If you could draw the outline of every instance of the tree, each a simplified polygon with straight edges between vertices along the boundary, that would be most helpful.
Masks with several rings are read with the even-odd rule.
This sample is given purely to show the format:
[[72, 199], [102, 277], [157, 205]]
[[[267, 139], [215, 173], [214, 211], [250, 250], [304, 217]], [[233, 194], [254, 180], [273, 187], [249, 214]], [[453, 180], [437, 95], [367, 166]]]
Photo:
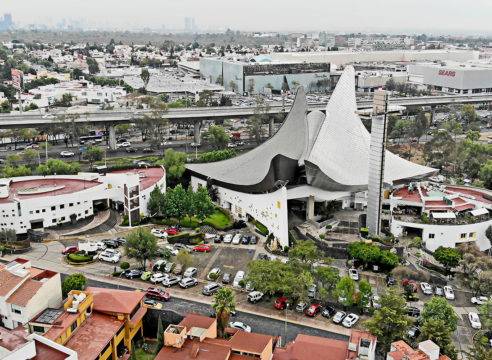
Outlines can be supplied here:
[[363, 309], [368, 305], [369, 305], [371, 300], [372, 294], [372, 290], [371, 286], [367, 280], [363, 279], [359, 282], [359, 291], [357, 294], [357, 299], [356, 301], [359, 308], [362, 314]]
[[404, 337], [409, 328], [409, 324], [405, 308], [406, 304], [405, 298], [398, 293], [398, 289], [390, 288], [387, 293], [380, 294], [381, 298], [379, 302], [381, 306], [370, 321], [366, 322], [365, 324], [371, 334], [377, 336], [379, 347], [379, 352], [385, 354], [389, 351], [391, 343], [395, 341], [400, 340]]
[[488, 240], [492, 243], [492, 226], [489, 226], [486, 231], [486, 236]]
[[224, 150], [229, 142], [229, 137], [222, 126], [213, 126], [209, 128], [208, 136], [209, 134], [208, 141], [214, 150]]
[[140, 263], [142, 270], [146, 270], [146, 264], [147, 260], [151, 260], [159, 256], [159, 250], [156, 237], [152, 234], [148, 228], [139, 227], [131, 233], [126, 237], [126, 241], [124, 245], [125, 252], [128, 257], [136, 260]]
[[466, 138], [472, 141], [477, 141], [480, 137], [480, 131], [478, 131], [468, 130], [467, 135], [466, 133]]
[[236, 306], [235, 297], [231, 289], [225, 287], [218, 290], [214, 297], [214, 301], [211, 306], [215, 310], [217, 319], [217, 323], [219, 332], [219, 336], [224, 337], [224, 329], [228, 326], [230, 317], [230, 313], [235, 310]]
[[313, 271], [313, 276], [316, 282], [320, 283], [323, 285], [319, 288], [318, 293], [322, 299], [329, 295], [330, 292], [334, 290], [340, 279], [338, 268], [329, 266], [330, 267], [322, 266], [317, 266]]
[[151, 110], [151, 114], [146, 114], [142, 117], [135, 118], [136, 123], [142, 132], [142, 138], [146, 137], [150, 138], [152, 146], [160, 150], [164, 137], [164, 128], [168, 125], [168, 121], [166, 117], [168, 110], [168, 105], [163, 100], [152, 97], [145, 97], [142, 102], [146, 103]]
[[183, 265], [183, 269], [185, 269], [194, 265], [195, 261], [193, 257], [188, 250], [184, 249], [181, 249], [176, 256], [176, 262]]
[[95, 74], [100, 72], [99, 67], [97, 62], [94, 58], [90, 57], [86, 57], [86, 61], [88, 65], [89, 73], [91, 74]]
[[80, 77], [84, 76], [84, 74], [81, 69], [76, 68], [72, 70], [71, 76], [72, 80], [79, 80], [80, 78]]
[[203, 220], [214, 213], [214, 206], [209, 196], [207, 188], [202, 186], [197, 189], [196, 193], [192, 194], [193, 198], [192, 199], [192, 207], [194, 211], [194, 214], [188, 214], [191, 215], [195, 215], [198, 219]]
[[388, 79], [385, 85], [386, 90], [391, 91], [395, 90], [396, 86], [396, 84], [394, 78], [390, 77], [392, 78]]
[[491, 189], [492, 187], [492, 160], [488, 159], [486, 163], [482, 164], [481, 169], [480, 167], [479, 177], [484, 183], [484, 184], [487, 189]]
[[361, 241], [355, 242], [349, 244], [348, 248], [348, 252], [351, 257], [358, 259], [366, 263], [376, 263], [379, 259], [381, 255], [381, 249], [376, 245], [372, 244]]
[[85, 153], [84, 154], [84, 158], [89, 161], [91, 169], [93, 166], [94, 162], [102, 160], [104, 155], [105, 151], [96, 146], [89, 146]]
[[445, 298], [439, 297], [433, 297], [431, 300], [424, 303], [424, 309], [422, 315], [422, 321], [425, 322], [431, 319], [436, 320], [440, 320], [444, 321], [444, 322], [451, 332], [456, 331], [457, 327], [458, 318], [454, 311], [453, 307], [449, 305]]
[[460, 116], [463, 121], [465, 122], [467, 126], [477, 120], [477, 115], [474, 106], [470, 104], [464, 104], [461, 108], [460, 112]]
[[163, 194], [161, 190], [156, 186], [155, 187], [150, 194], [149, 203], [148, 201], [147, 207], [148, 211], [150, 214], [150, 216], [162, 216], [164, 207], [165, 205], [165, 194]]
[[462, 257], [461, 253], [455, 248], [448, 248], [441, 246], [434, 251], [433, 255], [434, 259], [443, 265], [448, 272], [451, 268], [458, 266], [460, 261]]
[[0, 232], [0, 242], [7, 244], [15, 242], [17, 239], [17, 235], [15, 230], [13, 229], [6, 229]]
[[31, 165], [39, 159], [39, 155], [37, 151], [34, 149], [28, 149], [26, 150], [25, 150], [23, 155], [22, 156], [23, 160], [29, 165]]
[[426, 340], [430, 340], [439, 346], [441, 353], [448, 356], [453, 360], [457, 360], [457, 352], [453, 344], [451, 337], [451, 332], [449, 328], [443, 320], [439, 320], [429, 319], [421, 328], [421, 338]]
[[224, 76], [221, 75], [217, 76], [216, 80], [216, 84], [221, 85], [223, 85], [223, 77]]
[[256, 106], [254, 110], [254, 115], [250, 117], [248, 121], [248, 125], [250, 136], [254, 138], [257, 144], [260, 144], [263, 133], [263, 129], [262, 128], [263, 124], [269, 120], [269, 116], [270, 106], [266, 104], [262, 97], [256, 97]]
[[22, 159], [21, 155], [13, 153], [12, 154], [8, 154], [6, 158], [6, 163], [10, 165], [14, 165], [14, 166], [18, 164]]
[[289, 250], [289, 258], [298, 260], [302, 262], [313, 262], [322, 258], [323, 258], [318, 248], [313, 240], [304, 240], [306, 241], [299, 240], [294, 247]]
[[147, 68], [142, 68], [141, 71], [140, 77], [142, 80], [144, 84], [144, 89], [146, 90], [148, 84], [150, 79], [150, 73]]
[[166, 179], [169, 185], [174, 185], [179, 182], [184, 172], [185, 172], [186, 154], [182, 152], [175, 152], [171, 149], [167, 149], [163, 159], [156, 164], [163, 165], [166, 171]]
[[63, 297], [66, 297], [71, 290], [84, 290], [86, 286], [87, 281], [86, 277], [82, 274], [78, 273], [76, 273], [67, 277], [62, 283], [62, 291]]
[[72, 162], [68, 163], [58, 159], [49, 158], [46, 164], [41, 164], [37, 169], [38, 174], [43, 176], [48, 175], [68, 175], [77, 174], [80, 170], [80, 164], [77, 162]]
[[355, 281], [349, 277], [346, 276], [341, 278], [333, 292], [333, 294], [344, 307], [350, 306], [354, 304], [354, 297], [356, 289]]
[[481, 315], [481, 321], [485, 329], [492, 329], [492, 299], [489, 299], [489, 300], [480, 306], [478, 307], [480, 315]]
[[473, 346], [468, 348], [468, 350], [462, 350], [462, 354], [463, 354], [465, 359], [472, 360], [492, 360], [492, 350], [488, 348], [488, 343], [487, 345], [488, 339], [484, 336], [480, 336], [473, 342]]
[[237, 88], [237, 84], [232, 80], [229, 82], [229, 86], [231, 90], [231, 91], [236, 92]]
[[419, 112], [412, 123], [411, 128], [411, 135], [417, 138], [417, 142], [419, 142], [421, 136], [424, 135], [429, 125], [429, 121], [425, 113], [423, 112]]
[[[157, 340], [156, 347], [154, 353], [154, 355], [157, 355], [164, 345], [164, 330], [162, 320], [160, 315], [159, 314], [158, 321], [157, 333], [156, 336]], [[132, 346], [132, 352], [135, 352], [135, 350]]]

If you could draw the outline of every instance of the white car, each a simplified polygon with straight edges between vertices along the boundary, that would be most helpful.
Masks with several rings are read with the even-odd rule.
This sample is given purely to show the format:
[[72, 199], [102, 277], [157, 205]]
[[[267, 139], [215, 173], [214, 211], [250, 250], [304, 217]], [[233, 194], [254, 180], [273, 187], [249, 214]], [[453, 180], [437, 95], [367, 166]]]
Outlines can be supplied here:
[[359, 319], [359, 316], [355, 314], [351, 313], [343, 320], [342, 325], [347, 328], [351, 328]]
[[381, 308], [381, 306], [380, 302], [381, 298], [378, 294], [374, 294], [372, 298], [372, 303], [374, 308], [377, 309]]
[[186, 278], [190, 278], [196, 275], [197, 275], [197, 268], [193, 267], [188, 267], [183, 274], [183, 277]]
[[357, 270], [355, 269], [349, 269], [349, 273], [350, 279], [351, 277], [354, 281], [358, 281], [359, 279], [359, 275]]
[[61, 157], [73, 157], [75, 154], [73, 152], [69, 151], [62, 151], [60, 154]]
[[342, 311], [338, 311], [334, 316], [333, 318], [333, 322], [337, 324], [341, 323], [344, 318], [346, 317], [346, 313]]
[[169, 250], [173, 256], [174, 256], [178, 255], [179, 251], [179, 250], [170, 245], [166, 245], [165, 248]]
[[101, 253], [98, 258], [100, 259], [98, 260], [116, 264], [120, 260], [120, 256], [116, 254]]
[[114, 249], [106, 248], [102, 254], [106, 255], [107, 256], [116, 256], [121, 257], [121, 253], [118, 251]]
[[163, 282], [169, 275], [167, 274], [160, 273], [156, 273], [152, 275], [150, 279], [150, 282], [154, 284]]
[[55, 116], [51, 114], [47, 114], [41, 117], [44, 119], [54, 119], [55, 117]]
[[188, 288], [188, 287], [197, 285], [197, 283], [198, 283], [196, 278], [186, 277], [179, 282], [179, 286], [183, 288]]
[[474, 312], [470, 312], [468, 315], [469, 320], [472, 328], [477, 330], [481, 329], [481, 323], [478, 314]]
[[105, 244], [102, 242], [98, 242], [96, 243], [98, 250], [104, 250], [102, 251], [106, 250], [106, 244]]
[[236, 234], [233, 239], [232, 242], [233, 245], [237, 245], [240, 244], [242, 237], [242, 235], [240, 234]]
[[488, 298], [485, 296], [481, 296], [479, 297], [472, 297], [471, 300], [472, 304], [481, 305], [482, 305], [488, 301]]
[[226, 243], [231, 243], [232, 239], [232, 234], [226, 234], [224, 237], [224, 238], [223, 242]]
[[233, 281], [233, 286], [234, 288], [238, 288], [241, 287], [239, 283], [240, 282], [244, 280], [245, 276], [245, 272], [243, 271], [238, 271], [235, 276], [234, 280]]
[[421, 282], [420, 286], [423, 293], [427, 295], [432, 295], [433, 293], [431, 285], [425, 282]]
[[454, 291], [452, 287], [450, 286], [444, 286], [444, 294], [446, 299], [449, 300], [454, 300], [455, 298]]
[[124, 142], [116, 145], [119, 147], [130, 147], [131, 145], [131, 143], [127, 141]]
[[161, 229], [153, 228], [152, 230], [151, 228], [151, 233], [155, 236], [159, 238], [165, 238], [167, 237], [167, 233]]
[[239, 329], [246, 332], [251, 332], [251, 327], [247, 325], [242, 322], [234, 322], [230, 324], [231, 329], [232, 328]]

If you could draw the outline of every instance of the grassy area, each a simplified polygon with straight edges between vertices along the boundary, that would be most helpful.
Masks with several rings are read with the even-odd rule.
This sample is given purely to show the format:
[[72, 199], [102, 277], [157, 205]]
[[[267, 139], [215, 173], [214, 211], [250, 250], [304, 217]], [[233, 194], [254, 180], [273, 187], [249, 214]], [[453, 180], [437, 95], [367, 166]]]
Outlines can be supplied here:
[[137, 359], [140, 360], [152, 360], [156, 357], [152, 354], [149, 354], [144, 351], [144, 350], [140, 348], [136, 350], [135, 354]]
[[204, 220], [203, 223], [211, 226], [217, 229], [223, 230], [233, 225], [233, 220], [231, 219], [225, 214], [218, 210], [216, 210], [212, 215]]
[[252, 221], [252, 222], [260, 232], [266, 236], [268, 236], [269, 232], [266, 226], [265, 226], [256, 220]]

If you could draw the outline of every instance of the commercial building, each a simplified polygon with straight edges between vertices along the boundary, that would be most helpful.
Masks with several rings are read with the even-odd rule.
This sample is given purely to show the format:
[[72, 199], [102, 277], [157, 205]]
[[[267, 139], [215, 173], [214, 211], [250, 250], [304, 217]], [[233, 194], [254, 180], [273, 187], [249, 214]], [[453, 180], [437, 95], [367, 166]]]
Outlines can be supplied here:
[[[326, 108], [326, 115], [317, 110], [307, 114], [307, 102], [304, 89], [300, 88], [290, 112], [282, 125], [275, 135], [257, 148], [235, 158], [207, 164], [192, 164], [186, 165], [192, 176], [191, 182], [194, 188], [201, 186], [211, 186], [217, 189], [219, 205], [228, 209], [236, 216], [255, 219], [264, 225], [277, 239], [280, 246], [288, 246], [288, 208], [295, 202], [304, 204], [307, 219], [314, 218], [315, 202], [338, 200], [342, 202], [342, 207], [363, 209], [367, 205], [370, 135], [356, 113], [357, 109], [355, 95], [355, 73], [352, 67], [348, 66], [341, 77]], [[413, 179], [421, 179], [435, 173], [435, 169], [412, 163], [386, 151], [386, 163], [383, 180], [385, 188]]]
[[492, 64], [468, 63], [463, 63], [451, 62], [409, 64], [408, 69], [409, 81], [426, 86], [431, 90], [462, 94], [488, 93], [492, 92]]
[[283, 90], [293, 90], [298, 86], [302, 86], [309, 89], [314, 88], [321, 90], [331, 88], [330, 75], [330, 63], [315, 63], [295, 61], [273, 61], [267, 56], [261, 55], [254, 58], [237, 61], [233, 59], [219, 58], [200, 58], [200, 75], [212, 84], [221, 83], [226, 90], [240, 93], [247, 92], [256, 94], [265, 92], [265, 89], [271, 88], [278, 91]]
[[30, 321], [28, 325], [28, 331], [39, 335], [76, 352], [80, 360], [104, 360], [109, 359], [116, 360], [126, 353], [132, 351], [132, 340], [136, 337], [143, 337], [143, 318], [148, 310], [143, 305], [143, 299], [146, 293], [131, 291], [89, 287], [82, 291], [72, 290], [62, 308], [46, 308]]
[[406, 72], [374, 71], [367, 70], [363, 71], [356, 71], [356, 90], [360, 92], [372, 92], [377, 89], [383, 88], [390, 79], [393, 79], [394, 82], [398, 84], [405, 84], [408, 80], [408, 76]]
[[105, 175], [94, 173], [82, 173], [75, 175], [31, 176], [1, 179], [0, 184], [0, 230], [14, 229], [18, 235], [25, 233], [30, 229], [46, 228], [60, 224], [80, 220], [93, 215], [96, 209], [114, 208], [124, 212], [132, 222], [138, 221], [141, 214], [147, 215], [147, 204], [150, 199], [150, 192], [157, 186], [164, 193], [166, 186], [165, 170], [161, 167], [155, 168], [145, 168], [112, 172]]
[[31, 267], [30, 261], [24, 259], [18, 258], [4, 265], [0, 263], [0, 322], [2, 326], [11, 330], [24, 325], [38, 313], [48, 307], [57, 307], [61, 305], [62, 301], [60, 274], [49, 270], [41, 270]]

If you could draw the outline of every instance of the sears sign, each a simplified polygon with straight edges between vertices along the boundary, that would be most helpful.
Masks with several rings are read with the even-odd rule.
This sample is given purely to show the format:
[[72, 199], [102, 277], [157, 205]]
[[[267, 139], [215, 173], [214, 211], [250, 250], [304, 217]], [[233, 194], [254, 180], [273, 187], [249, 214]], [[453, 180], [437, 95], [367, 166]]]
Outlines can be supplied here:
[[455, 71], [443, 70], [439, 70], [439, 73], [437, 73], [441, 76], [446, 76], [455, 77], [456, 73]]

